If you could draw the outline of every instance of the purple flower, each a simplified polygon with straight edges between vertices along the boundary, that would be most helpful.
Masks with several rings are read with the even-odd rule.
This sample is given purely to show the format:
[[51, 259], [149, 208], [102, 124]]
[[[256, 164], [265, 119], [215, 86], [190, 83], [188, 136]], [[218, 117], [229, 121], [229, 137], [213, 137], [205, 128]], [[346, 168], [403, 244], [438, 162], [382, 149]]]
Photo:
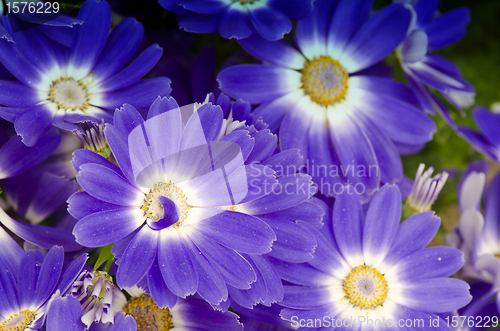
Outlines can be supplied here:
[[255, 33], [268, 40], [278, 40], [283, 38], [284, 34], [290, 32], [292, 25], [290, 20], [299, 20], [309, 16], [313, 7], [313, 0], [216, 0], [208, 2], [201, 0], [159, 0], [159, 4], [166, 9], [178, 13], [179, 26], [189, 32], [204, 33], [212, 33], [218, 31], [223, 38], [245, 39]]
[[469, 10], [465, 8], [458, 8], [436, 16], [439, 1], [423, 1], [413, 1], [415, 21], [409, 30], [406, 38], [397, 49], [397, 54], [406, 77], [412, 89], [422, 108], [434, 115], [436, 108], [451, 126], [456, 126], [445, 106], [426, 88], [429, 87], [439, 92], [449, 101], [465, 116], [464, 107], [468, 107], [474, 103], [475, 91], [474, 87], [462, 78], [459, 68], [454, 64], [441, 56], [429, 52], [438, 50], [448, 46], [461, 39], [466, 33], [465, 29], [469, 22]]
[[109, 34], [111, 14], [108, 4], [104, 1], [89, 0], [83, 4], [77, 17], [86, 23], [74, 27], [74, 36], [71, 48], [67, 48], [54, 43], [47, 39], [35, 28], [13, 33], [9, 21], [4, 19], [3, 24], [7, 33], [7, 39], [0, 38], [0, 60], [5, 66], [19, 81], [0, 81], [0, 104], [7, 107], [0, 107], [0, 116], [12, 120], [18, 133], [27, 146], [33, 146], [43, 133], [53, 125], [68, 130], [76, 129], [75, 123], [91, 120], [99, 122], [103, 119], [108, 123], [112, 118], [111, 111], [127, 102], [139, 108], [146, 108], [159, 95], [165, 96], [170, 93], [169, 79], [162, 77], [146, 80], [139, 80], [157, 63], [163, 51], [156, 44], [149, 47], [124, 68], [131, 59], [139, 45], [143, 34], [143, 26], [132, 18], [125, 19]]
[[405, 206], [408, 212], [412, 214], [431, 210], [431, 206], [435, 202], [448, 177], [448, 173], [446, 172], [440, 173], [432, 177], [434, 170], [431, 166], [427, 171], [424, 172], [425, 166], [424, 164], [420, 164], [411, 190], [407, 198]]
[[277, 184], [273, 169], [263, 165], [244, 165], [245, 159], [252, 151], [254, 142], [246, 131], [234, 131], [217, 141], [222, 124], [222, 112], [220, 108], [207, 104], [198, 109], [183, 126], [180, 110], [174, 99], [158, 98], [151, 107], [146, 122], [130, 104], [115, 112], [114, 126], [108, 125], [104, 132], [119, 167], [87, 149], [75, 151], [73, 163], [79, 172], [77, 179], [84, 190], [70, 197], [70, 213], [79, 220], [74, 230], [78, 242], [88, 247], [97, 247], [115, 243], [112, 253], [118, 256], [117, 284], [122, 287], [134, 286], [146, 276], [152, 296], [159, 305], [172, 307], [177, 298], [197, 292], [209, 302], [216, 305], [228, 298], [227, 284], [247, 290], [257, 277], [250, 263], [239, 254], [248, 254], [255, 258], [270, 251], [271, 243], [277, 238], [270, 227], [260, 219], [238, 211], [239, 206], [253, 201], [271, 192]]
[[[401, 210], [401, 196], [398, 188], [393, 185], [385, 185], [374, 195], [365, 217], [358, 197], [346, 190], [338, 196], [335, 202], [331, 221], [325, 220], [325, 226], [319, 231], [301, 222], [303, 228], [314, 233], [318, 244], [314, 259], [307, 263], [296, 265], [281, 263], [276, 264], [281, 277], [286, 281], [300, 286], [293, 285], [285, 286], [285, 298], [280, 304], [286, 307], [281, 313], [282, 318], [292, 322], [292, 326], [308, 326], [315, 331], [323, 327], [332, 327], [344, 323], [347, 329], [371, 329], [375, 320], [379, 327], [388, 326], [398, 327], [398, 320], [422, 318], [425, 326], [430, 328], [429, 321], [439, 318], [436, 313], [451, 312], [466, 305], [471, 300], [468, 284], [461, 280], [448, 277], [461, 268], [464, 262], [462, 251], [448, 247], [426, 247], [439, 229], [440, 220], [430, 212], [416, 214], [400, 224]], [[314, 324], [316, 318], [321, 320], [320, 325]]]
[[403, 176], [400, 153], [406, 154], [414, 151], [430, 140], [436, 126], [418, 107], [418, 102], [407, 87], [389, 78], [363, 75], [361, 71], [376, 64], [395, 49], [403, 39], [410, 23], [411, 12], [402, 5], [390, 5], [370, 16], [372, 1], [319, 1], [315, 3], [313, 14], [297, 23], [296, 37], [300, 52], [283, 41], [269, 42], [258, 36], [253, 36], [239, 42], [247, 51], [268, 64], [236, 65], [222, 71], [218, 75], [221, 90], [233, 98], [241, 98], [253, 104], [262, 104], [253, 111], [255, 118], [261, 118], [273, 132], [279, 132], [281, 150], [297, 148], [305, 158], [309, 173], [323, 194], [333, 196], [347, 182], [355, 186], [365, 202], [378, 188], [381, 183], [398, 183]]
[[63, 271], [64, 250], [57, 246], [52, 247], [45, 257], [39, 250], [24, 252], [18, 245], [4, 230], [0, 228], [0, 329], [11, 330], [38, 330], [44, 323], [47, 314], [51, 315], [51, 303], [60, 295], [67, 291], [82, 269], [88, 256], [82, 255], [73, 262]]

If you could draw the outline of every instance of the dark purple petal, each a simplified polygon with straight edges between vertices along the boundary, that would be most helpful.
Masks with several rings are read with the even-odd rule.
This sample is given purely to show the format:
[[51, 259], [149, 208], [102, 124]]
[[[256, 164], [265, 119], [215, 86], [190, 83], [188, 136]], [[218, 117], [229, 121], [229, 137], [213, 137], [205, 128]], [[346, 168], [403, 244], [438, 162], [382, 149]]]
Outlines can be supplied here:
[[29, 61], [13, 41], [9, 41], [4, 38], [0, 38], [0, 61], [10, 73], [26, 85], [36, 89], [42, 78], [43, 73], [37, 70], [36, 65]]
[[248, 11], [249, 13], [250, 19], [253, 25], [259, 34], [264, 38], [268, 40], [274, 41], [282, 39], [284, 35], [290, 32], [292, 27], [291, 21], [286, 15], [267, 6], [262, 6]]
[[[1, 278], [0, 287], [0, 311], [5, 312], [19, 312], [19, 299], [17, 290], [18, 286], [15, 279], [16, 275], [10, 270], [9, 266], [5, 264], [3, 258], [0, 261], [0, 280]], [[22, 259], [22, 255], [17, 258]]]
[[430, 20], [431, 20], [433, 15], [435, 15], [438, 10], [438, 7], [440, 0], [426, 0], [428, 1], [423, 1], [421, 2], [417, 1], [416, 6], [415, 4], [414, 9], [417, 15], [417, 25], [420, 27], [424, 26]]
[[218, 28], [221, 15], [219, 14], [206, 15], [200, 14], [192, 14], [188, 15], [183, 15], [178, 17], [179, 28], [183, 29], [188, 32], [201, 33], [211, 33], [216, 32]]
[[135, 53], [142, 39], [144, 33], [144, 29], [141, 23], [137, 22], [134, 18], [129, 17], [125, 19], [112, 29], [107, 41], [106, 45], [99, 57], [95, 66], [92, 71], [100, 83], [101, 82], [110, 77], [122, 69]]
[[469, 285], [465, 282], [459, 279], [443, 278], [436, 278], [434, 279], [428, 279], [409, 281], [397, 285], [397, 290], [398, 294], [397, 298], [393, 298], [396, 302], [406, 307], [421, 311], [438, 313], [442, 313], [456, 310], [465, 306], [472, 298], [469, 293]]
[[141, 80], [121, 89], [112, 91], [105, 93], [97, 106], [112, 109], [119, 108], [127, 103], [137, 108], [148, 108], [158, 96], [167, 96], [171, 93], [170, 83], [170, 79], [166, 77], [157, 77], [145, 80]]
[[11, 270], [13, 275], [18, 275], [21, 261], [24, 251], [14, 239], [2, 228], [0, 228], [0, 260], [3, 260], [9, 270]]
[[53, 246], [50, 250], [43, 261], [38, 277], [36, 286], [35, 301], [31, 303], [37, 307], [41, 306], [52, 294], [58, 283], [60, 275], [62, 270], [64, 259], [64, 248], [57, 246]]
[[496, 148], [500, 148], [500, 132], [496, 128], [500, 122], [500, 114], [491, 112], [483, 106], [478, 106], [473, 110], [472, 114], [475, 123], [481, 132], [491, 145], [495, 146]]
[[242, 65], [236, 65], [223, 70], [218, 74], [219, 87], [223, 92], [236, 99], [240, 98], [246, 100], [252, 104], [268, 102], [287, 94], [299, 88], [300, 84], [300, 73], [289, 69], [284, 68], [258, 64], [246, 64]]
[[248, 12], [243, 11], [238, 8], [228, 8], [221, 16], [219, 21], [218, 28], [220, 35], [224, 38], [230, 39], [232, 38], [239, 39], [243, 39], [249, 37], [253, 32], [253, 28], [251, 24]]
[[285, 1], [279, 0], [271, 0], [267, 2], [268, 6], [283, 13], [293, 20], [300, 20], [308, 16], [312, 12], [313, 8], [313, 0], [289, 0]]
[[417, 251], [422, 249], [428, 245], [434, 237], [440, 225], [440, 220], [432, 211], [417, 214], [410, 217], [403, 222], [399, 226], [397, 234], [391, 248], [386, 257], [384, 264], [392, 265], [407, 256]]
[[70, 231], [57, 228], [23, 223], [17, 221], [11, 218], [0, 209], [0, 222], [11, 231], [21, 238], [34, 244], [48, 249], [55, 245], [63, 246], [66, 251], [75, 251], [81, 249], [81, 246], [75, 242], [75, 238]]
[[15, 136], [9, 139], [0, 149], [0, 178], [4, 178], [16, 176], [37, 165], [49, 157], [56, 149], [60, 143], [61, 139], [61, 136], [57, 134], [55, 130], [51, 130], [39, 138], [38, 142], [33, 147], [29, 147], [24, 144], [20, 136]]
[[139, 80], [149, 72], [156, 64], [161, 57], [163, 50], [156, 43], [147, 48], [126, 67], [118, 73], [114, 75], [95, 88], [100, 93], [111, 91], [115, 91], [129, 86]]
[[464, 37], [466, 33], [466, 27], [470, 21], [469, 8], [456, 8], [445, 13], [435, 19], [423, 27], [423, 29], [429, 37], [429, 49], [432, 50], [443, 48], [452, 44]]
[[159, 232], [151, 229], [147, 226], [143, 226], [142, 228], [132, 240], [127, 247], [121, 259], [117, 272], [117, 284], [122, 288], [127, 287], [131, 287], [137, 284], [146, 274], [155, 260], [158, 243], [157, 243]]
[[370, 17], [349, 41], [345, 48], [339, 61], [350, 73], [355, 72], [368, 67], [380, 61], [394, 50], [404, 39], [412, 16], [411, 11], [406, 8], [401, 4], [392, 4], [383, 8]]
[[19, 302], [21, 307], [29, 306], [35, 301], [36, 289], [36, 285], [40, 271], [42, 263], [44, 258], [42, 253], [38, 249], [33, 251], [28, 251], [24, 256], [21, 263], [18, 276], [18, 288]]
[[33, 196], [29, 207], [25, 215], [33, 223], [38, 224], [51, 214], [58, 208], [62, 206], [71, 195], [77, 191], [77, 186], [75, 181], [70, 181], [63, 177], [45, 171], [41, 176], [35, 195]]
[[0, 104], [10, 107], [30, 107], [44, 99], [41, 97], [39, 92], [33, 89], [18, 81], [14, 81], [0, 80]]
[[138, 207], [121, 207], [117, 209], [98, 212], [82, 218], [75, 226], [73, 232], [78, 242], [87, 247], [101, 247], [117, 241], [129, 234], [139, 227], [145, 221], [141, 211]]
[[[177, 296], [170, 291], [166, 285], [160, 270], [158, 259], [158, 255], [157, 254], [155, 260], [153, 263], [147, 274], [148, 286], [152, 297], [155, 302], [159, 307], [164, 308], [166, 307], [171, 308], [176, 304], [177, 300]], [[115, 324], [116, 322], [116, 315], [115, 317]]]
[[224, 211], [224, 212], [192, 225], [196, 230], [215, 241], [227, 247], [237, 251], [252, 254], [263, 254], [270, 251], [272, 243], [276, 238], [275, 234], [269, 226], [258, 218], [246, 214], [230, 211]]
[[31, 147], [35, 145], [42, 135], [48, 131], [52, 125], [52, 122], [55, 114], [49, 109], [48, 104], [41, 104], [32, 107], [21, 113], [16, 119], [14, 123], [16, 131], [22, 137], [24, 145]]
[[283, 41], [270, 41], [263, 38], [257, 34], [253, 34], [252, 36], [239, 41], [240, 45], [250, 54], [267, 63], [282, 67], [299, 70], [303, 68], [305, 59], [303, 55], [298, 51]]
[[47, 310], [46, 325], [47, 330], [62, 331], [78, 331], [85, 330], [86, 326], [81, 322], [82, 314], [82, 310], [80, 302], [75, 298], [68, 296], [66, 297], [61, 297], [57, 298], [52, 302], [48, 311]]
[[329, 27], [327, 43], [327, 53], [333, 58], [337, 58], [341, 55], [343, 50], [349, 42], [349, 41], [365, 22], [368, 18], [373, 5], [373, 0], [343, 0], [339, 1], [332, 18]]
[[401, 195], [397, 185], [391, 185], [385, 184], [374, 196], [367, 212], [363, 232], [363, 243], [364, 261], [370, 265], [376, 265], [382, 262], [390, 249], [396, 235], [401, 217]]
[[104, 166], [97, 164], [88, 163], [83, 165], [82, 165], [78, 176], [77, 177], [78, 182], [84, 190], [94, 197], [106, 202], [123, 206], [135, 206], [139, 208], [141, 204], [140, 197], [143, 193], [114, 171]]
[[108, 3], [94, 0], [84, 3], [80, 9], [78, 15], [78, 19], [82, 20], [86, 23], [74, 27], [74, 37], [69, 60], [69, 68], [76, 72], [71, 75], [78, 79], [80, 79], [92, 70], [104, 47], [108, 38], [108, 34], [111, 26], [111, 11]]
[[[277, 272], [271, 263], [264, 256], [256, 255], [244, 255], [249, 261], [251, 260], [254, 270], [256, 270], [258, 278], [257, 282], [261, 282], [265, 287], [265, 292], [260, 294], [260, 300], [263, 305], [269, 306], [272, 304], [283, 300], [284, 292], [282, 282]], [[254, 285], [256, 283], [252, 284], [252, 290]], [[262, 296], [263, 293], [266, 296]]]
[[493, 160], [497, 161], [500, 160], [500, 156], [498, 154], [498, 150], [493, 146], [490, 143], [484, 136], [477, 132], [467, 127], [463, 126], [459, 126], [456, 133], [468, 142], [477, 150]]
[[176, 295], [181, 297], [185, 297], [196, 292], [198, 288], [198, 276], [192, 261], [190, 250], [184, 243], [185, 239], [179, 236], [177, 229], [170, 228], [161, 232], [159, 240], [158, 253], [158, 260], [163, 278], [169, 290]]
[[216, 14], [221, 12], [225, 10], [228, 6], [225, 1], [215, 0], [207, 0], [203, 1], [191, 0], [176, 0], [176, 4], [181, 6], [186, 9], [197, 13], [206, 14]]

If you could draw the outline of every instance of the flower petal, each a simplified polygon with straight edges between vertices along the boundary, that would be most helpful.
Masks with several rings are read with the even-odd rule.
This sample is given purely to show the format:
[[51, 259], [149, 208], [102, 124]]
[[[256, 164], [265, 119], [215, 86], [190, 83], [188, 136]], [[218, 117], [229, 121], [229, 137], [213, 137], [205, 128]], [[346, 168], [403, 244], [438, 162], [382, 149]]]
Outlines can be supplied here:
[[366, 217], [363, 233], [363, 250], [365, 263], [377, 267], [384, 259], [395, 239], [401, 216], [401, 195], [399, 190], [396, 185], [388, 185], [386, 184], [375, 194], [370, 204]]
[[412, 16], [411, 11], [406, 8], [401, 4], [392, 4], [383, 8], [370, 17], [349, 41], [344, 50], [339, 60], [342, 65], [350, 74], [368, 67], [380, 61], [395, 49], [404, 40]]
[[116, 242], [132, 232], [144, 223], [144, 219], [142, 210], [136, 207], [122, 207], [112, 210], [107, 210], [89, 215], [81, 219], [75, 226], [73, 232], [78, 242], [87, 247], [101, 247]]
[[260, 35], [265, 39], [273, 41], [282, 39], [285, 35], [291, 31], [292, 25], [289, 18], [284, 14], [267, 6], [260, 6], [260, 7], [249, 10], [250, 19], [253, 25]]
[[235, 99], [244, 99], [252, 104], [256, 104], [271, 101], [295, 90], [300, 86], [300, 80], [301, 74], [296, 71], [284, 68], [258, 64], [245, 64], [243, 65], [236, 65], [222, 70], [217, 77], [219, 83], [219, 87], [222, 91]]
[[117, 283], [121, 288], [134, 286], [141, 280], [151, 267], [155, 259], [158, 244], [157, 243], [159, 232], [151, 229], [146, 225], [142, 227], [142, 228], [132, 240], [127, 247], [121, 259], [117, 272]]

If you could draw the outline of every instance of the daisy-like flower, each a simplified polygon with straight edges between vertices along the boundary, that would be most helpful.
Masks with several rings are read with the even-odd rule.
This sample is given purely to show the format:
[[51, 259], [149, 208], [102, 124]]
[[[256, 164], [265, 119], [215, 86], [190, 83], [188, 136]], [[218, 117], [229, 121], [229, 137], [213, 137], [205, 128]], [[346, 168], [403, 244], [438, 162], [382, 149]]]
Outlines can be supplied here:
[[[281, 263], [276, 265], [283, 280], [302, 286], [285, 285], [285, 298], [280, 304], [286, 307], [281, 313], [282, 318], [292, 322], [292, 326], [316, 330], [322, 328], [368, 330], [391, 327], [405, 329], [400, 321], [422, 319], [416, 330], [432, 330], [431, 320], [439, 320], [437, 313], [451, 312], [464, 306], [471, 300], [468, 284], [461, 280], [448, 277], [460, 269], [464, 262], [462, 251], [448, 247], [434, 247], [424, 248], [431, 240], [439, 228], [440, 220], [430, 212], [419, 213], [400, 223], [401, 211], [401, 196], [397, 186], [387, 184], [374, 195], [365, 217], [358, 196], [345, 192], [339, 195], [335, 201], [331, 222], [325, 221], [325, 227], [318, 231], [303, 223], [303, 227], [314, 234], [318, 243], [314, 259], [305, 264], [295, 265]], [[440, 321], [440, 325], [446, 325], [444, 321]], [[315, 319], [321, 319], [319, 325]]]
[[439, 92], [449, 101], [465, 116], [464, 108], [474, 104], [475, 91], [474, 87], [462, 78], [460, 70], [455, 64], [439, 55], [430, 53], [432, 51], [441, 49], [450, 45], [461, 39], [466, 33], [466, 27], [470, 21], [468, 8], [458, 8], [436, 16], [438, 9], [439, 1], [412, 1], [415, 16], [414, 21], [405, 39], [398, 48], [396, 53], [411, 88], [423, 109], [434, 115], [437, 109], [449, 124], [456, 126], [445, 106], [426, 88], [429, 87]]
[[82, 269], [87, 258], [84, 254], [71, 263], [63, 273], [64, 252], [62, 248], [55, 246], [51, 248], [45, 257], [39, 250], [24, 252], [4, 230], [0, 228], [0, 330], [39, 330], [45, 322], [45, 317], [50, 304], [52, 294], [63, 293], [67, 291]]
[[262, 165], [245, 166], [244, 162], [252, 151], [254, 142], [247, 131], [234, 131], [216, 141], [222, 126], [222, 110], [210, 104], [200, 107], [183, 126], [180, 110], [174, 99], [158, 98], [150, 108], [147, 122], [130, 104], [115, 112], [114, 126], [108, 125], [104, 132], [119, 167], [87, 149], [75, 151], [73, 163], [79, 172], [77, 179], [84, 190], [70, 197], [70, 213], [79, 220], [74, 230], [78, 242], [88, 247], [97, 247], [119, 242], [112, 248], [123, 252], [118, 261], [117, 282], [120, 287], [132, 287], [146, 275], [152, 297], [160, 304], [172, 307], [176, 298], [197, 292], [209, 302], [216, 305], [228, 298], [227, 284], [247, 290], [256, 279], [255, 272], [251, 265], [241, 254], [256, 256], [269, 252], [276, 235], [266, 223], [254, 216], [235, 211], [235, 206], [245, 202], [251, 202], [270, 193], [278, 183], [272, 168]]
[[500, 114], [497, 112], [493, 112], [482, 106], [477, 106], [472, 111], [472, 117], [479, 130], [479, 132], [465, 126], [458, 126], [457, 133], [477, 150], [495, 162], [500, 163], [500, 137], [497, 128], [500, 123]]
[[292, 25], [290, 20], [299, 20], [306, 17], [311, 13], [313, 6], [313, 0], [216, 0], [209, 3], [203, 0], [159, 0], [159, 4], [166, 9], [178, 13], [178, 20], [180, 28], [190, 32], [205, 33], [219, 32], [223, 38], [245, 39], [255, 33], [268, 40], [278, 40], [283, 38], [284, 34], [290, 32]]
[[147, 108], [158, 95], [168, 95], [170, 90], [168, 78], [162, 77], [146, 80], [140, 80], [156, 63], [162, 55], [162, 49], [155, 45], [149, 47], [124, 68], [131, 59], [142, 40], [143, 26], [132, 18], [126, 19], [116, 26], [110, 34], [111, 16], [109, 5], [104, 1], [88, 0], [81, 7], [78, 17], [84, 24], [75, 26], [71, 48], [62, 47], [48, 40], [37, 29], [29, 29], [14, 33], [8, 19], [3, 20], [7, 38], [0, 38], [0, 60], [5, 66], [19, 81], [0, 81], [0, 104], [7, 107], [0, 107], [0, 116], [5, 117], [9, 115], [15, 125], [16, 130], [27, 146], [33, 146], [42, 134], [53, 125], [69, 130], [76, 129], [75, 123], [91, 120], [99, 122], [103, 119], [108, 123], [112, 118], [111, 111], [127, 102], [139, 108]]
[[300, 52], [283, 41], [270, 42], [256, 35], [239, 42], [250, 53], [268, 64], [242, 65], [231, 66], [218, 74], [221, 90], [236, 99], [241, 98], [253, 104], [262, 104], [253, 111], [255, 118], [262, 118], [273, 132], [279, 132], [281, 150], [298, 148], [307, 161], [308, 171], [323, 194], [331, 196], [342, 190], [343, 182], [353, 184], [365, 201], [378, 189], [380, 183], [398, 183], [403, 176], [399, 153], [408, 153], [430, 140], [436, 125], [418, 108], [418, 102], [406, 86], [388, 78], [363, 75], [362, 70], [376, 64], [396, 48], [403, 39], [410, 23], [411, 12], [400, 4], [390, 5], [370, 16], [372, 1], [361, 1], [343, 0], [337, 1], [317, 0], [311, 15], [297, 22], [296, 37]]
[[433, 203], [434, 203], [443, 187], [448, 177], [448, 173], [446, 172], [440, 173], [432, 176], [434, 169], [431, 167], [424, 172], [425, 166], [424, 164], [420, 164], [417, 172], [413, 186], [407, 198], [405, 207], [410, 214], [423, 212], [426, 211], [430, 211]]

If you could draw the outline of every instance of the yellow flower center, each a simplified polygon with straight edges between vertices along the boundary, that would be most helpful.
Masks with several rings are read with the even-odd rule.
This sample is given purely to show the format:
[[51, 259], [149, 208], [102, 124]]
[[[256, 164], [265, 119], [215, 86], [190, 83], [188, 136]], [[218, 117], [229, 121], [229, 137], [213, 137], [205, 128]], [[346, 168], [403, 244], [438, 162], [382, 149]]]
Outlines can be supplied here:
[[59, 107], [57, 109], [74, 110], [85, 110], [89, 106], [90, 96], [87, 90], [87, 85], [82, 81], [76, 81], [71, 76], [67, 77], [60, 76], [60, 79], [52, 81], [48, 98]]
[[365, 265], [361, 265], [352, 269], [349, 275], [345, 279], [343, 283], [343, 290], [346, 297], [354, 307], [357, 307], [361, 309], [374, 309], [380, 306], [382, 306], [387, 296], [388, 287], [384, 276], [374, 268]]
[[163, 309], [158, 307], [154, 302], [152, 298], [149, 294], [144, 294], [139, 297], [132, 297], [123, 309], [125, 313], [132, 316], [136, 320], [137, 326], [137, 331], [166, 331], [173, 328], [172, 317], [168, 308]]
[[0, 324], [0, 331], [22, 331], [27, 330], [36, 317], [35, 313], [27, 309], [21, 311], [18, 313], [10, 315], [9, 317]]
[[188, 212], [191, 207], [187, 202], [185, 195], [181, 189], [170, 182], [166, 183], [158, 182], [154, 186], [145, 197], [143, 206], [141, 207], [144, 212], [144, 217], [148, 218], [153, 221], [161, 220], [164, 216], [164, 209], [158, 198], [161, 196], [168, 198], [174, 202], [179, 210], [179, 221], [175, 224], [178, 228], [186, 218]]
[[348, 88], [348, 72], [341, 66], [339, 62], [327, 56], [320, 56], [319, 58], [307, 61], [304, 68], [301, 70], [302, 76], [301, 80], [302, 84], [302, 88], [307, 95], [309, 95], [312, 101], [323, 106], [327, 106], [332, 105], [344, 99]]

